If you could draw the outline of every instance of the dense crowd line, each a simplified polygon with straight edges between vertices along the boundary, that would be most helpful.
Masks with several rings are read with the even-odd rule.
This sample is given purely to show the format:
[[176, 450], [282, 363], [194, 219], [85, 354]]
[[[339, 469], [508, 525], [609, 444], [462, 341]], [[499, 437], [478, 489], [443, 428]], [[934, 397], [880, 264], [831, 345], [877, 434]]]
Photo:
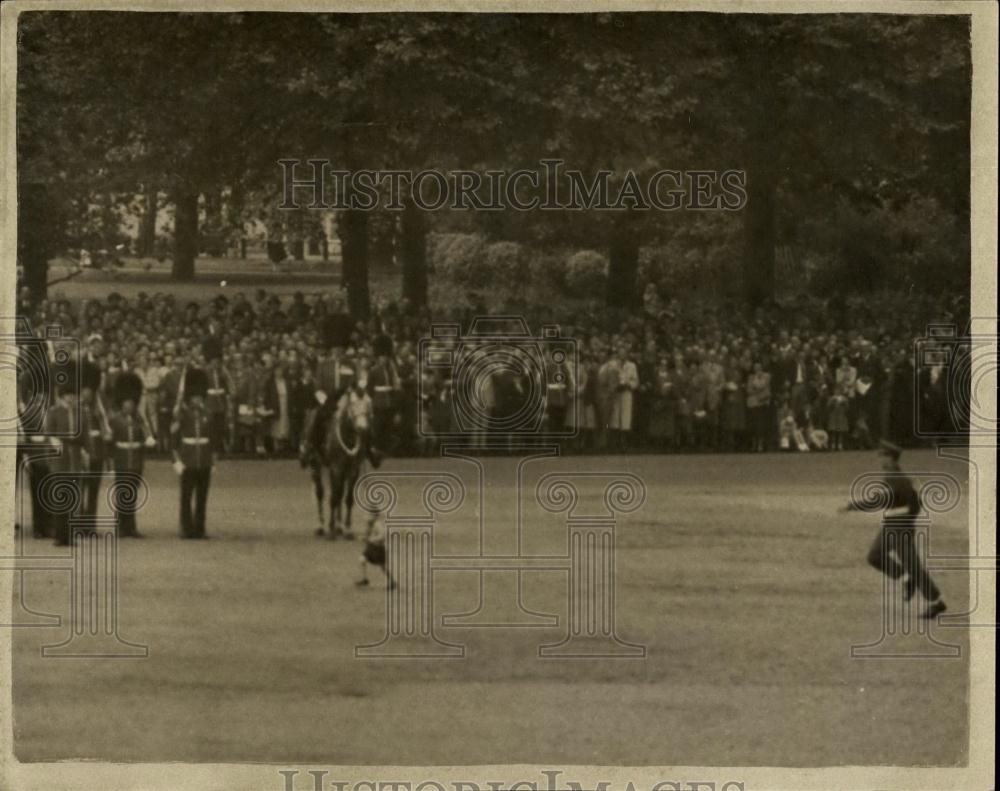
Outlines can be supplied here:
[[[542, 375], [565, 386], [545, 388], [544, 427], [571, 435], [564, 443], [566, 451], [715, 451], [738, 452], [868, 449], [883, 436], [905, 446], [919, 442], [918, 423], [925, 430], [955, 425], [948, 384], [963, 346], [958, 338], [967, 321], [967, 296], [876, 294], [822, 300], [807, 298], [746, 313], [731, 306], [664, 298], [651, 284], [639, 309], [629, 314], [567, 306], [527, 315], [531, 326], [558, 324], [562, 337], [575, 340], [578, 362], [545, 360]], [[73, 302], [54, 295], [35, 304], [23, 300], [20, 310], [41, 337], [45, 326], [58, 326], [102, 371], [101, 388], [108, 393], [120, 371], [134, 371], [144, 383], [140, 408], [162, 451], [168, 449], [170, 421], [186, 364], [205, 368], [210, 378], [208, 408], [217, 418], [218, 449], [229, 454], [296, 455], [302, 443], [305, 419], [315, 403], [317, 365], [329, 354], [322, 327], [328, 317], [344, 313], [343, 299], [329, 293], [278, 295], [261, 290], [183, 303], [167, 292]], [[451, 320], [467, 327], [472, 317], [487, 312], [482, 305], [441, 316], [397, 302], [376, 305], [370, 318], [354, 322], [343, 355], [361, 389], [377, 378], [383, 385], [374, 397], [383, 436], [375, 438], [392, 456], [434, 452], [433, 436], [454, 429], [454, 384], [445, 373], [421, 365], [419, 344], [436, 321]], [[480, 398], [498, 414], [510, 414], [529, 388], [517, 372], [505, 371], [484, 384]], [[943, 338], [937, 345], [943, 352], [932, 365], [916, 358], [914, 342], [926, 336], [929, 324], [956, 326], [956, 338]], [[377, 356], [378, 338], [392, 339], [385, 356]], [[205, 354], [208, 336], [216, 353]]]

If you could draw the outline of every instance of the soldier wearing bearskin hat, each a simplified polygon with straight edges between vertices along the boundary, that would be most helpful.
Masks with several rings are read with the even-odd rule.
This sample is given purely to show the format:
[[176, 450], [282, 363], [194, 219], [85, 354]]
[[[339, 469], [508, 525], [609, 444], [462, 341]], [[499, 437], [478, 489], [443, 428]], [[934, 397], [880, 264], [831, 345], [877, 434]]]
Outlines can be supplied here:
[[81, 479], [90, 466], [85, 445], [86, 430], [81, 418], [79, 398], [81, 371], [77, 360], [71, 358], [59, 364], [57, 356], [57, 365], [53, 367], [52, 383], [54, 390], [54, 400], [47, 412], [45, 432], [57, 453], [49, 461], [49, 475], [59, 478], [59, 503], [53, 502], [46, 505], [51, 532], [57, 546], [68, 546], [71, 542], [70, 519], [78, 513], [81, 502]]
[[106, 456], [106, 441], [110, 436], [110, 427], [100, 394], [101, 372], [97, 365], [87, 359], [82, 359], [80, 366], [80, 385], [79, 402], [83, 444], [88, 459], [86, 469], [82, 478], [82, 494], [81, 515], [90, 518], [96, 517], [98, 495], [104, 471]]
[[397, 366], [393, 356], [393, 341], [389, 336], [382, 334], [374, 338], [373, 349], [375, 360], [368, 376], [368, 387], [371, 394], [373, 406], [373, 447], [391, 454], [394, 448], [393, 434], [400, 424], [401, 382]]
[[207, 368], [208, 386], [206, 396], [206, 408], [210, 418], [210, 433], [214, 453], [221, 453], [227, 445], [228, 428], [232, 418], [234, 385], [231, 376], [222, 363], [223, 347], [221, 340], [215, 335], [209, 335], [203, 340], [202, 349]]
[[315, 377], [317, 389], [325, 395], [325, 401], [334, 406], [346, 390], [353, 385], [356, 378], [356, 371], [345, 353], [350, 344], [353, 323], [347, 314], [333, 314], [325, 318], [321, 327], [321, 336], [320, 341], [326, 356], [318, 361]]
[[206, 539], [205, 525], [207, 502], [211, 473], [214, 463], [214, 455], [211, 443], [211, 419], [205, 403], [209, 382], [205, 371], [199, 368], [187, 368], [183, 375], [181, 402], [177, 405], [171, 431], [174, 467], [180, 479], [180, 525], [181, 537], [187, 539]]
[[119, 537], [140, 538], [135, 517], [139, 486], [142, 479], [144, 447], [148, 437], [144, 422], [136, 411], [143, 392], [143, 383], [140, 377], [132, 372], [124, 372], [115, 379], [113, 398], [116, 411], [110, 420], [111, 444], [114, 472], [115, 511]]

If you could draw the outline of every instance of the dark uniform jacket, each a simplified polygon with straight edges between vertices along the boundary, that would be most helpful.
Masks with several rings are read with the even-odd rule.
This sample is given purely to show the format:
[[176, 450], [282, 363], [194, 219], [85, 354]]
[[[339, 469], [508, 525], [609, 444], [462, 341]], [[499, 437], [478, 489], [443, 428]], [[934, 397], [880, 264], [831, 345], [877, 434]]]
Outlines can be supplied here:
[[372, 399], [374, 409], [378, 411], [392, 411], [398, 407], [400, 395], [400, 377], [395, 362], [388, 358], [377, 358], [369, 373], [368, 380], [368, 389]]
[[[921, 509], [919, 496], [909, 477], [900, 473], [885, 475], [884, 482], [890, 493], [890, 500], [887, 506], [880, 492], [875, 493], [869, 500], [859, 502], [855, 505], [859, 510], [872, 511], [884, 509], [883, 525], [897, 527], [911, 524], [914, 517], [918, 515]], [[888, 513], [890, 510], [906, 508], [905, 512]]]
[[331, 356], [318, 362], [315, 376], [316, 388], [326, 393], [327, 397], [327, 403], [335, 405], [343, 393], [354, 384], [356, 377], [355, 369], [346, 358], [335, 359]]
[[86, 471], [84, 439], [85, 433], [80, 424], [80, 415], [76, 408], [71, 408], [61, 401], [56, 401], [49, 409], [46, 416], [46, 432], [52, 440], [54, 446], [61, 449], [59, 455], [50, 460], [50, 470], [66, 473], [80, 473]]
[[41, 421], [34, 419], [26, 420], [22, 418], [22, 414], [26, 409], [19, 401], [18, 437], [19, 453], [28, 459], [41, 460], [46, 456], [51, 454], [52, 445], [44, 432], [44, 415]]
[[233, 387], [228, 371], [220, 367], [217, 369], [209, 367], [206, 371], [208, 386], [205, 402], [207, 411], [213, 415], [223, 415], [227, 413], [229, 401], [232, 393]]
[[548, 406], [559, 408], [569, 406], [570, 389], [573, 385], [568, 366], [564, 363], [558, 363], [546, 361], [546, 378], [547, 400]]
[[193, 469], [211, 468], [213, 461], [210, 439], [210, 416], [206, 409], [199, 409], [186, 405], [182, 405], [172, 427], [171, 435], [173, 440], [173, 445], [185, 467]]
[[115, 470], [142, 473], [143, 467], [143, 451], [146, 435], [141, 421], [134, 415], [115, 415], [110, 421], [112, 437], [111, 444]]
[[81, 423], [84, 428], [84, 433], [82, 437], [83, 446], [92, 461], [102, 461], [106, 456], [104, 437], [105, 431], [104, 420], [96, 404], [80, 401], [80, 408]]

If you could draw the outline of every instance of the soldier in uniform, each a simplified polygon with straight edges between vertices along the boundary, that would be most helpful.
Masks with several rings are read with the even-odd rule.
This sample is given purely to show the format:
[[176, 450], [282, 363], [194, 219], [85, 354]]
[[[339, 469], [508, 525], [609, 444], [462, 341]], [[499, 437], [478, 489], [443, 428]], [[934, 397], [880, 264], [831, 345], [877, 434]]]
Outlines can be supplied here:
[[[859, 510], [866, 511], [885, 510], [880, 532], [871, 546], [867, 559], [871, 566], [895, 580], [905, 576], [903, 594], [908, 602], [918, 590], [929, 604], [920, 617], [927, 619], [936, 617], [947, 609], [940, 592], [920, 559], [915, 542], [915, 518], [921, 511], [919, 496], [909, 477], [902, 473], [899, 463], [902, 449], [891, 442], [881, 441], [878, 452], [885, 475], [885, 483], [892, 497], [887, 507], [877, 493], [869, 501], [852, 501], [843, 509], [847, 511]], [[890, 534], [894, 541], [888, 542]]]
[[214, 457], [211, 445], [210, 428], [210, 417], [205, 404], [208, 386], [208, 379], [203, 369], [189, 367], [183, 375], [182, 402], [178, 405], [171, 428], [174, 467], [180, 479], [180, 523], [181, 537], [187, 539], [206, 539], [205, 524], [207, 500]]
[[206, 407], [210, 421], [210, 433], [214, 453], [222, 453], [226, 446], [227, 429], [232, 411], [232, 394], [235, 388], [228, 372], [222, 365], [222, 342], [215, 336], [209, 336], [203, 341], [202, 348], [207, 367], [208, 384], [206, 402]]
[[326, 402], [331, 410], [338, 402], [341, 396], [354, 382], [357, 376], [355, 368], [346, 354], [346, 350], [349, 345], [353, 326], [350, 317], [345, 314], [334, 314], [325, 318], [322, 326], [321, 339], [326, 355], [317, 362], [315, 377], [317, 389], [327, 394]]
[[117, 412], [110, 418], [111, 442], [114, 470], [115, 507], [118, 537], [142, 538], [137, 529], [135, 512], [138, 495], [138, 479], [142, 477], [144, 447], [153, 442], [153, 438], [146, 431], [144, 422], [137, 413], [137, 406], [143, 394], [143, 383], [139, 376], [131, 372], [125, 372], [116, 378], [114, 389], [114, 401]]
[[84, 447], [88, 458], [87, 466], [82, 481], [82, 496], [81, 515], [92, 519], [96, 516], [98, 496], [104, 471], [106, 455], [106, 440], [110, 435], [110, 428], [99, 390], [101, 379], [101, 373], [98, 367], [87, 359], [81, 361], [79, 404]]
[[32, 535], [34, 539], [53, 538], [52, 528], [49, 517], [41, 497], [42, 482], [49, 472], [49, 459], [52, 455], [51, 446], [48, 439], [43, 431], [34, 429], [22, 423], [22, 432], [18, 452], [22, 459], [19, 463], [19, 470], [26, 461], [27, 477], [31, 503]]
[[547, 350], [545, 364], [546, 386], [546, 427], [549, 432], [560, 432], [565, 428], [566, 424], [567, 411], [570, 405], [570, 388], [575, 388], [570, 369], [566, 361], [566, 351], [551, 348]]
[[46, 507], [53, 538], [57, 546], [68, 546], [71, 542], [70, 521], [81, 505], [81, 477], [89, 469], [89, 460], [85, 446], [86, 430], [80, 418], [78, 362], [70, 359], [60, 370], [61, 380], [55, 383], [57, 398], [46, 414], [46, 433], [58, 454], [52, 457], [49, 464], [49, 475], [58, 476], [60, 488], [69, 487], [58, 500], [69, 507]]
[[27, 323], [19, 323], [17, 333], [19, 363], [18, 368], [26, 373], [17, 377], [18, 435], [17, 470], [19, 474], [26, 468], [31, 505], [32, 534], [35, 539], [52, 538], [51, 525], [41, 497], [42, 482], [49, 471], [49, 459], [53, 454], [52, 447], [44, 432], [46, 412], [53, 395], [50, 391], [51, 373], [47, 351]]
[[393, 343], [391, 338], [383, 334], [374, 338], [373, 349], [376, 360], [369, 373], [368, 384], [372, 399], [373, 409], [372, 446], [391, 455], [395, 447], [393, 432], [400, 425], [400, 377], [393, 356]]

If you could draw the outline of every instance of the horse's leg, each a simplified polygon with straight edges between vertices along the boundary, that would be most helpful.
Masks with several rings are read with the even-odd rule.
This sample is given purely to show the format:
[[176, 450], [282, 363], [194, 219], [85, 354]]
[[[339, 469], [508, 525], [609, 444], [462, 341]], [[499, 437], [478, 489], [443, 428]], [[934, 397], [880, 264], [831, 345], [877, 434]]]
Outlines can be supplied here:
[[322, 466], [316, 463], [310, 464], [310, 470], [313, 483], [318, 515], [318, 525], [317, 534], [320, 535], [324, 532], [324, 489], [322, 471]]
[[331, 497], [330, 503], [331, 513], [331, 535], [335, 535], [343, 532], [343, 526], [340, 519], [340, 507], [343, 497], [343, 477], [339, 464], [333, 463], [330, 467], [330, 475]]
[[352, 465], [346, 482], [346, 490], [344, 494], [345, 520], [345, 530], [348, 535], [353, 537], [353, 533], [351, 525], [352, 517], [352, 511], [354, 503], [354, 488], [358, 478], [359, 470], [357, 465]]

